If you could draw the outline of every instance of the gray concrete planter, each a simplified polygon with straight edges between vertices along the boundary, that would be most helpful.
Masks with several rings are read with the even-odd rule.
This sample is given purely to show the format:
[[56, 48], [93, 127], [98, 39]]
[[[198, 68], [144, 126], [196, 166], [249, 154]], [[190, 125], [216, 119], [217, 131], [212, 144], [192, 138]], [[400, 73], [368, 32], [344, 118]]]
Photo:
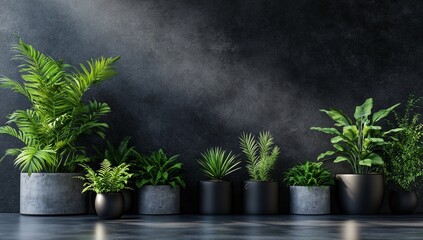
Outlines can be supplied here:
[[178, 187], [173, 188], [168, 185], [159, 185], [157, 186], [147, 185], [138, 190], [138, 214], [179, 214], [180, 210], [180, 188]]
[[312, 187], [302, 186], [290, 186], [290, 212], [293, 214], [318, 215], [321, 214], [330, 214], [330, 186], [316, 186]]
[[21, 173], [20, 178], [20, 214], [37, 215], [60, 215], [83, 214], [87, 214], [87, 199], [86, 194], [81, 194], [83, 187], [83, 182], [80, 180], [73, 177], [82, 175], [81, 174], [75, 173], [34, 173], [30, 176], [26, 173]]

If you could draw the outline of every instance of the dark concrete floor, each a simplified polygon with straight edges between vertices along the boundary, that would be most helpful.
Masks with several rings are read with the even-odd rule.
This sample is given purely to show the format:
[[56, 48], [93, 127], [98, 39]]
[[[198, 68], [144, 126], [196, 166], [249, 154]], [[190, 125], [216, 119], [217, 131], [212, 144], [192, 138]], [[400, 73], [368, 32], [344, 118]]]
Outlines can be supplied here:
[[70, 239], [80, 240], [149, 239], [258, 239], [262, 240], [275, 239], [343, 239], [347, 240], [366, 239], [423, 239], [423, 215], [397, 216], [389, 215], [367, 216], [346, 216], [338, 215], [316, 216], [281, 215], [275, 216], [211, 216], [189, 215], [159, 216], [146, 216], [130, 215], [118, 220], [112, 220], [102, 221], [94, 215], [76, 216], [61, 216], [57, 217], [45, 216], [22, 216], [17, 214], [1, 213], [0, 218], [0, 240], [18, 239], [45, 240], [49, 239], [54, 240]]

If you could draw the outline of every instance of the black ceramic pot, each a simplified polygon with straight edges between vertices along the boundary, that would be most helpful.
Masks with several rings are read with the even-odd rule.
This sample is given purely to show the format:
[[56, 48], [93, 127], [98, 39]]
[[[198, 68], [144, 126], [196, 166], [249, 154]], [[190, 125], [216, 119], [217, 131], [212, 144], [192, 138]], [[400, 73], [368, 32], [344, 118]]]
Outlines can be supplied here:
[[279, 214], [279, 187], [278, 182], [252, 181], [244, 181], [243, 186], [243, 208], [245, 214]]
[[124, 209], [124, 203], [123, 198], [121, 193], [117, 193], [99, 193], [96, 195], [95, 202], [95, 209], [98, 216], [102, 219], [117, 219], [121, 217], [123, 213]]
[[232, 210], [232, 183], [225, 181], [199, 181], [199, 210], [200, 214], [231, 214]]
[[391, 212], [395, 214], [409, 214], [413, 213], [417, 206], [417, 195], [415, 191], [391, 191], [390, 194], [389, 203]]
[[379, 212], [383, 200], [384, 188], [384, 180], [383, 175], [373, 174], [362, 175], [358, 174], [336, 174], [335, 179], [336, 195], [341, 213], [346, 214], [366, 215], [375, 214]]
[[132, 196], [132, 191], [127, 189], [125, 189], [121, 191], [121, 193], [123, 198], [124, 204], [124, 213], [128, 213], [132, 208], [133, 197]]

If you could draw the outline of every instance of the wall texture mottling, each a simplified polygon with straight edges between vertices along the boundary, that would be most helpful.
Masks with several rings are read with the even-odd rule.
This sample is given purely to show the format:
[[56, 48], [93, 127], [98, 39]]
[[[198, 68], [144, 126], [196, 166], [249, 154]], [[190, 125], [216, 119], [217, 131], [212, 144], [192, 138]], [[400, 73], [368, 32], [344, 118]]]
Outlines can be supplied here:
[[[387, 107], [395, 103], [405, 101], [409, 93], [421, 95], [423, 67], [423, 3], [419, 1], [336, 1], [317, 0], [301, 1], [226, 1], [164, 1], [108, 0], [104, 1], [0, 0], [0, 73], [18, 80], [17, 63], [9, 61], [13, 54], [9, 47], [15, 42], [13, 32], [40, 50], [56, 58], [61, 58], [72, 64], [83, 62], [92, 57], [122, 55], [117, 65], [119, 75], [106, 83], [91, 90], [90, 96], [110, 104], [113, 112], [105, 119], [110, 125], [108, 136], [115, 143], [125, 136], [132, 135], [134, 144], [144, 153], [162, 147], [170, 153], [179, 154], [186, 167], [188, 187], [182, 192], [182, 212], [196, 212], [196, 183], [202, 178], [195, 161], [200, 152], [211, 146], [220, 146], [239, 152], [237, 137], [243, 131], [257, 132], [264, 129], [271, 131], [282, 152], [274, 177], [280, 179], [283, 171], [301, 161], [313, 159], [321, 152], [330, 148], [328, 136], [308, 130], [312, 126], [328, 126], [332, 123], [317, 109], [334, 106], [350, 112], [367, 97], [374, 97], [377, 108]], [[8, 158], [0, 165], [0, 212], [19, 212], [19, 172]], [[5, 121], [4, 117], [15, 109], [27, 107], [23, 98], [6, 90], [0, 90], [0, 117]], [[240, 182], [248, 177], [244, 169], [230, 177], [236, 186], [235, 201], [240, 204]], [[19, 143], [5, 136], [0, 136], [0, 152]], [[349, 171], [346, 165], [327, 164], [333, 173]], [[287, 212], [287, 190], [283, 187], [282, 211]], [[420, 200], [418, 211], [423, 212], [423, 202]], [[235, 210], [240, 212], [240, 205], [236, 203]]]

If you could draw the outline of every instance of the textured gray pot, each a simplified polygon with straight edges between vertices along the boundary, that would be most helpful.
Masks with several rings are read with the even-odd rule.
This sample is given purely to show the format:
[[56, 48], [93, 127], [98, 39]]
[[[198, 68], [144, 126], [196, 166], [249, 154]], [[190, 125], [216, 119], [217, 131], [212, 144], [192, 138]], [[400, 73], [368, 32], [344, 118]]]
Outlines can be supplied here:
[[138, 190], [138, 214], [179, 214], [180, 210], [180, 188], [178, 187], [173, 188], [168, 185], [160, 185], [156, 186], [148, 185], [143, 187]]
[[315, 186], [311, 187], [303, 186], [290, 186], [290, 212], [293, 214], [303, 214], [307, 215], [326, 214], [330, 214], [330, 186]]
[[74, 173], [33, 173], [29, 177], [27, 173], [21, 173], [20, 178], [20, 214], [37, 215], [60, 215], [83, 214], [87, 214], [87, 199], [86, 194], [81, 194], [83, 187], [83, 181], [73, 177], [78, 176], [82, 174]]

